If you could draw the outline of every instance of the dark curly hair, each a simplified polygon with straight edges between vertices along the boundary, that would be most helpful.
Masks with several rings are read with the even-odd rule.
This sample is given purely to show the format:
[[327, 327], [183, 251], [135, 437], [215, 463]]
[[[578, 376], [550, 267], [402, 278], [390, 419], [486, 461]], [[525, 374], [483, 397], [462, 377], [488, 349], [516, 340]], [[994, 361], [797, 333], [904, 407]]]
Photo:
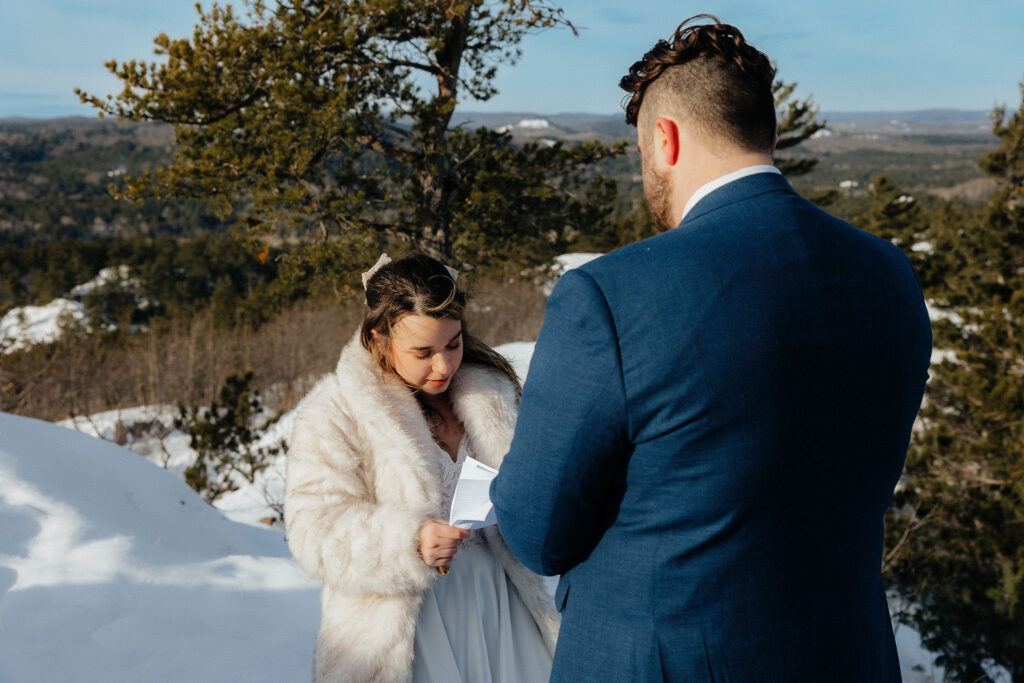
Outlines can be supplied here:
[[[670, 41], [661, 40], [636, 63], [620, 81], [620, 87], [631, 95], [625, 105], [627, 123], [637, 127], [643, 101], [658, 100], [657, 105], [647, 107], [670, 112], [692, 121], [710, 135], [722, 137], [747, 150], [771, 149], [776, 131], [776, 116], [772, 87], [776, 71], [766, 55], [747, 43], [739, 29], [721, 22], [714, 15], [700, 14], [681, 22]], [[702, 19], [711, 20], [711, 24], [690, 23]]]

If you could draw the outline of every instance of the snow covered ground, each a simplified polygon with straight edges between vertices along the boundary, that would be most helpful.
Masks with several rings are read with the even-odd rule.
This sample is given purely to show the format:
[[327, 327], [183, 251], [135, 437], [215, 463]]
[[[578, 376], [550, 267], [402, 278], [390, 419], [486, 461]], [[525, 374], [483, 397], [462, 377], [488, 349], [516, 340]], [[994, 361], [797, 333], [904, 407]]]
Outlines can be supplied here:
[[555, 271], [560, 275], [569, 270], [577, 268], [590, 262], [603, 255], [600, 253], [568, 253], [555, 257]]
[[[108, 411], [88, 416], [80, 416], [63, 420], [57, 424], [118, 444], [138, 454], [183, 480], [185, 469], [195, 463], [196, 453], [190, 446], [190, 437], [173, 426], [179, 410], [173, 406], [143, 406], [134, 408]], [[283, 503], [284, 489], [284, 455], [280, 454], [272, 459], [267, 469], [257, 474], [255, 482], [250, 484], [240, 477], [236, 481], [240, 489], [224, 494], [215, 501], [215, 507], [231, 520], [259, 527], [264, 527], [278, 515], [275, 506]], [[279, 418], [254, 445], [259, 448], [286, 444], [291, 431], [293, 412], [289, 412]]]
[[528, 373], [533, 352], [535, 346], [535, 342], [511, 342], [495, 347], [495, 350], [509, 360], [521, 380], [525, 381]]
[[20, 350], [36, 344], [53, 342], [60, 338], [63, 324], [85, 324], [85, 317], [84, 307], [80, 302], [62, 298], [58, 298], [43, 306], [26, 306], [12, 309], [0, 319], [0, 352], [9, 353]]
[[115, 286], [135, 292], [141, 288], [141, 282], [136, 278], [132, 277], [130, 267], [126, 265], [118, 265], [120, 266], [103, 268], [94, 278], [84, 283], [74, 286], [70, 292], [71, 297], [80, 300], [88, 295], [108, 287]]
[[[12, 309], [0, 320], [0, 353], [11, 353], [37, 344], [54, 342], [62, 336], [64, 326], [71, 324], [86, 326], [88, 322], [82, 299], [90, 294], [108, 288], [120, 288], [131, 293], [135, 298], [138, 310], [146, 310], [157, 305], [154, 300], [141, 294], [141, 282], [132, 276], [128, 265], [121, 266], [104, 268], [92, 279], [72, 288], [66, 298], [58, 298], [42, 306], [25, 306]], [[115, 325], [108, 325], [105, 329], [113, 329]]]
[[197, 497], [177, 476], [116, 445], [44, 422], [0, 413], [0, 680], [7, 682], [90, 681], [308, 681], [318, 614], [318, 584], [307, 578], [290, 557], [281, 531], [235, 523]]
[[553, 277], [541, 283], [541, 288], [545, 296], [550, 296], [557, 281], [566, 271], [577, 268], [590, 262], [603, 255], [600, 253], [581, 253], [563, 254], [555, 257], [547, 272], [551, 273]]

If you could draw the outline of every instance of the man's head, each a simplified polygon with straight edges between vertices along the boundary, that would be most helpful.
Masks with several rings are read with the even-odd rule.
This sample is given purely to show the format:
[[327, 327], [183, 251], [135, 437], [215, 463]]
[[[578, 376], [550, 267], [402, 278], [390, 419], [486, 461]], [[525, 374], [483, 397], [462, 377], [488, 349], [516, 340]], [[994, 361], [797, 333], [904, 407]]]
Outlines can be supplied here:
[[[676, 30], [670, 41], [661, 40], [620, 80], [620, 87], [633, 94], [626, 105], [626, 122], [637, 126], [640, 150], [643, 155], [645, 190], [653, 214], [661, 229], [673, 227], [678, 219], [675, 204], [667, 195], [676, 189], [693, 191], [686, 180], [670, 177], [679, 154], [688, 155], [695, 147], [714, 164], [701, 162], [699, 169], [691, 159], [685, 159], [690, 168], [683, 168], [695, 182], [710, 173], [757, 157], [770, 158], [776, 136], [776, 116], [772, 87], [775, 71], [767, 56], [747, 43], [738, 28], [720, 23], [716, 17], [701, 14], [686, 20]], [[674, 137], [675, 145], [665, 157], [665, 136]], [[690, 23], [700, 19], [710, 19], [711, 24]]]

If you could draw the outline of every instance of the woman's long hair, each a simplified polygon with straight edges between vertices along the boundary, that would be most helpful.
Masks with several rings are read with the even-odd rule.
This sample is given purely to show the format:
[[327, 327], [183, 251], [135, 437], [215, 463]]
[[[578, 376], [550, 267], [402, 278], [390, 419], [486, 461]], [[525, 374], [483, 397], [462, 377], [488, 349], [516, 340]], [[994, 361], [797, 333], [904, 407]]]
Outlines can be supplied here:
[[383, 372], [399, 376], [390, 358], [391, 337], [394, 326], [402, 317], [410, 314], [458, 320], [461, 324], [464, 349], [462, 361], [495, 368], [508, 376], [515, 386], [517, 399], [521, 391], [519, 380], [509, 361], [469, 333], [464, 316], [468, 297], [442, 263], [426, 255], [414, 253], [384, 265], [366, 283], [367, 308], [361, 328], [361, 344], [371, 353]]

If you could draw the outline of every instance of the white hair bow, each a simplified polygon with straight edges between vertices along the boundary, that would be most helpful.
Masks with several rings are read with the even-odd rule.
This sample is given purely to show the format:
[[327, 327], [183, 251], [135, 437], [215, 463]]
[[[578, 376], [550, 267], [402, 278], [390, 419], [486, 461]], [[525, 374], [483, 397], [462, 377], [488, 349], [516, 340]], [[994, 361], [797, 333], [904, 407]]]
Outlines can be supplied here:
[[376, 272], [386, 265], [392, 262], [392, 259], [386, 253], [382, 253], [375, 265], [361, 275], [364, 290], [366, 290], [369, 281]]
[[[382, 253], [375, 265], [367, 271], [362, 273], [361, 277], [364, 290], [367, 289], [368, 283], [372, 276], [384, 266], [392, 262], [392, 260], [386, 253]], [[452, 267], [445, 265], [446, 269], [454, 282], [458, 281], [459, 271]]]

